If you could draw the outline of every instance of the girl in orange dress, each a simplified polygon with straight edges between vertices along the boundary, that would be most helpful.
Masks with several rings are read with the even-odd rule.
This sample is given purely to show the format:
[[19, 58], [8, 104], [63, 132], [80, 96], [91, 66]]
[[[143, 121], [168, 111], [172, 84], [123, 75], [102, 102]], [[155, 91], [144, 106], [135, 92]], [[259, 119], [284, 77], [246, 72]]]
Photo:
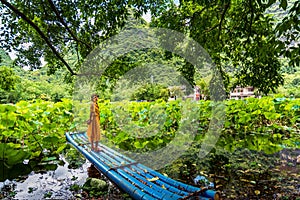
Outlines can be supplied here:
[[92, 102], [91, 101], [90, 112], [90, 118], [87, 122], [88, 126], [87, 134], [89, 141], [90, 141], [92, 150], [97, 151], [101, 150], [99, 149], [98, 148], [98, 143], [100, 139], [101, 135], [100, 130], [100, 120], [99, 107], [97, 103], [98, 97], [96, 94], [93, 94], [91, 98]]

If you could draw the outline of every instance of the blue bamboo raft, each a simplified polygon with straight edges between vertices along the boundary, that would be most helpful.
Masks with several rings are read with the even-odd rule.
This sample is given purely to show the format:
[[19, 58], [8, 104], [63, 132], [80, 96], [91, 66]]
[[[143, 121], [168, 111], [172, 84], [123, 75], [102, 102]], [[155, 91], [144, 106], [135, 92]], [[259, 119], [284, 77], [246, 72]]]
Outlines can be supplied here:
[[174, 180], [163, 175], [154, 170], [147, 167], [123, 155], [104, 145], [99, 142], [100, 152], [95, 152], [90, 150], [91, 148], [86, 133], [66, 133], [67, 141], [71, 144], [80, 152], [102, 173], [120, 188], [130, 195], [133, 199], [140, 200], [155, 200], [157, 199], [162, 200], [195, 199], [206, 200], [213, 199], [215, 200], [220, 199], [220, 194], [216, 191], [205, 188], [199, 188]]

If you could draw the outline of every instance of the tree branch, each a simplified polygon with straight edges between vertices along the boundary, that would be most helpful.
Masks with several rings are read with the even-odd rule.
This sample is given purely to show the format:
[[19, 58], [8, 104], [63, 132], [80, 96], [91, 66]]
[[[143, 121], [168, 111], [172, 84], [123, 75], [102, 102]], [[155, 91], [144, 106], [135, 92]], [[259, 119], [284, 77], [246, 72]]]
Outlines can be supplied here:
[[218, 40], [219, 38], [221, 33], [222, 25], [223, 21], [225, 17], [225, 15], [228, 9], [230, 4], [228, 3], [224, 5], [224, 11], [222, 13], [221, 17], [220, 22], [215, 24], [215, 25], [210, 28], [205, 30], [205, 32], [209, 32], [213, 30], [218, 27], [219, 29], [218, 36]]
[[249, 1], [251, 11], [251, 15], [249, 28], [249, 32], [247, 40], [247, 43], [249, 41], [252, 33], [252, 26], [253, 22], [254, 12], [253, 6], [251, 1]]
[[205, 32], [209, 32], [213, 30], [218, 27], [219, 23], [216, 24], [212, 27], [206, 30], [205, 31]]
[[5, 0], [0, 0], [1, 2], [15, 13], [19, 16], [25, 21], [33, 28], [34, 28], [41, 37], [46, 43], [48, 46], [57, 57], [66, 67], [71, 74], [72, 75], [76, 75], [69, 65], [68, 64], [59, 53], [52, 44], [50, 40], [47, 37], [35, 23], [31, 20], [23, 13], [18, 9], [11, 4]]
[[[55, 14], [58, 18], [61, 23], [66, 29], [71, 36], [75, 42], [84, 44], [90, 51], [92, 51], [92, 47], [87, 43], [79, 39], [72, 31], [68, 26], [64, 19], [63, 18], [60, 14], [52, 0], [48, 0], [49, 4], [50, 4], [51, 8], [55, 13]], [[98, 55], [101, 57], [99, 58], [102, 58], [105, 63], [109, 64], [109, 63], [102, 55]], [[77, 57], [78, 55], [78, 47], [77, 49]]]
[[207, 7], [203, 7], [200, 11], [196, 11], [194, 14], [198, 14], [199, 15], [203, 13], [201, 12], [204, 12], [206, 8]]
[[224, 10], [221, 16], [221, 17], [219, 25], [218, 39], [219, 41], [220, 37], [222, 26], [223, 21], [225, 17], [225, 13], [226, 13], [228, 9], [230, 4], [228, 3], [224, 5]]
[[52, 0], [48, 0], [49, 3], [51, 8], [54, 12], [58, 18], [59, 20], [66, 29], [68, 32], [72, 37], [75, 41], [83, 44], [87, 47], [88, 47], [91, 52], [92, 48], [89, 44], [78, 39], [77, 37], [68, 26], [64, 19], [60, 16], [60, 14]]

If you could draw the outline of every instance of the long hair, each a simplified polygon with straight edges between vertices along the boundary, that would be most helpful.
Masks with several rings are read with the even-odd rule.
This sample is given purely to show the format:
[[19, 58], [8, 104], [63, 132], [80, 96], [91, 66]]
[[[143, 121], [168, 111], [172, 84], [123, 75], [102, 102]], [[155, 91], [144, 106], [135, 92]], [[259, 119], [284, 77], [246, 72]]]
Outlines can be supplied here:
[[98, 98], [99, 96], [96, 94], [92, 94], [91, 99], [92, 101], [95, 96]]

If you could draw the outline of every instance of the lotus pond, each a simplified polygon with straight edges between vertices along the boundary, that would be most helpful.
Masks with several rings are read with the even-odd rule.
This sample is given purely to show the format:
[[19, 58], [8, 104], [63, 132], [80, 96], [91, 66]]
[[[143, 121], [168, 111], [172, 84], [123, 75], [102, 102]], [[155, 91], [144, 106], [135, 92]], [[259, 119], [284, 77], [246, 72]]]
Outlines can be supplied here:
[[[219, 150], [204, 159], [196, 161], [191, 159], [188, 155], [181, 158], [170, 165], [159, 171], [171, 177], [190, 184], [194, 184], [195, 175], [202, 175], [214, 183], [217, 190], [221, 191], [223, 199], [299, 199], [300, 195], [300, 163], [299, 161], [300, 149], [285, 149], [275, 154], [269, 155], [259, 152], [253, 152], [247, 149], [239, 149], [232, 153], [226, 152]], [[124, 193], [99, 172], [87, 161], [78, 154], [78, 159], [69, 160], [65, 155], [60, 157], [60, 163], [51, 162], [43, 165], [35, 163], [19, 164], [10, 169], [6, 168], [1, 168], [0, 197], [4, 199], [89, 199], [93, 198], [106, 199], [131, 199], [128, 195]], [[100, 179], [105, 181], [107, 186], [104, 190], [96, 191], [91, 188], [84, 188], [84, 184], [89, 177]], [[76, 150], [72, 149], [74, 155]], [[2, 167], [4, 163], [0, 163]]]
[[[173, 178], [194, 185], [194, 178], [198, 175], [205, 176], [209, 181], [213, 182], [216, 189], [222, 192], [223, 199], [299, 199], [300, 193], [300, 106], [300, 99], [275, 99], [267, 96], [261, 99], [250, 98], [246, 100], [228, 101], [224, 102], [225, 117], [220, 136], [215, 146], [208, 155], [200, 159], [198, 155], [200, 146], [213, 118], [211, 113], [215, 104], [209, 101], [189, 102], [174, 101], [170, 102], [157, 101], [153, 102], [122, 102], [112, 104], [108, 101], [100, 100], [101, 119], [101, 126], [103, 137], [108, 139], [116, 146], [122, 149], [137, 152], [144, 152], [162, 148], [174, 139], [182, 118], [181, 111], [183, 104], [188, 103], [187, 108], [193, 109], [197, 108], [197, 127], [193, 141], [185, 153], [172, 162], [162, 167], [159, 171]], [[93, 169], [90, 164], [66, 143], [64, 132], [69, 131], [75, 131], [80, 127], [80, 122], [73, 113], [72, 106], [77, 103], [67, 99], [57, 103], [42, 101], [27, 102], [22, 101], [14, 105], [10, 104], [0, 104], [0, 186], [1, 190], [0, 198], [9, 199], [38, 199], [42, 198], [87, 199], [95, 197], [102, 199], [129, 199], [129, 197]], [[101, 178], [108, 186], [100, 192], [96, 192], [84, 184], [89, 177]], [[142, 130], [159, 130], [148, 137], [130, 134], [135, 130], [125, 132], [121, 130], [120, 123]], [[86, 119], [86, 112], [79, 110], [77, 114], [80, 119]]]

